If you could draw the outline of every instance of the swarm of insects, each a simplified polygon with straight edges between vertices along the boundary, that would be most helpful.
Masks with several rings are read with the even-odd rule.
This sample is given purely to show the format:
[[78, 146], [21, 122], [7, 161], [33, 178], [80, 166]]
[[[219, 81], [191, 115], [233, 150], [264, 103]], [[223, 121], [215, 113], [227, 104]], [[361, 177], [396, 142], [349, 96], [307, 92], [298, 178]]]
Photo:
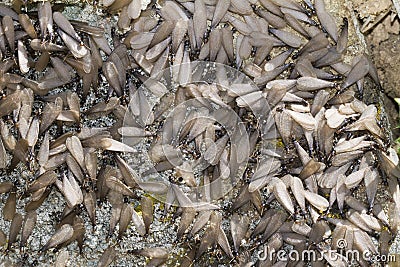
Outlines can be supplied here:
[[[19, 180], [5, 179], [0, 182], [0, 192], [6, 199], [2, 211], [3, 220], [11, 222], [8, 229], [0, 229], [0, 244], [9, 253], [21, 252], [19, 264], [23, 265], [30, 253], [44, 255], [76, 243], [81, 251], [85, 249], [85, 239], [89, 223], [94, 230], [100, 221], [96, 214], [102, 206], [111, 205], [108, 228], [109, 237], [97, 237], [110, 244], [98, 260], [98, 266], [107, 266], [119, 258], [129, 257], [132, 266], [146, 265], [195, 266], [223, 265], [248, 266], [347, 266], [353, 263], [368, 267], [374, 262], [372, 257], [348, 258], [346, 251], [357, 251], [362, 255], [388, 255], [390, 243], [399, 228], [400, 198], [398, 157], [389, 146], [389, 139], [380, 107], [362, 102], [365, 80], [380, 88], [377, 70], [365, 54], [355, 56], [351, 65], [342, 61], [347, 48], [349, 26], [346, 18], [340, 28], [326, 10], [323, 0], [308, 1], [236, 0], [153, 1], [148, 4], [140, 0], [103, 0], [104, 11], [119, 16], [109, 39], [102, 27], [66, 18], [61, 7], [42, 2], [22, 8], [0, 5], [0, 82], [2, 93], [0, 104], [0, 167], [6, 174], [26, 172]], [[40, 226], [38, 210], [53, 192], [59, 192], [65, 202], [64, 211], [54, 222], [54, 230], [35, 252], [31, 247], [31, 234]], [[147, 244], [155, 223], [169, 225], [175, 237], [163, 246], [132, 244], [133, 250], [120, 246], [126, 232], [131, 229]], [[257, 251], [315, 252], [319, 260], [301, 257], [284, 261], [275, 254], [261, 259]], [[56, 266], [66, 266], [69, 255], [65, 250], [57, 253]], [[100, 96], [94, 103], [87, 100], [89, 93]], [[163, 215], [155, 212], [156, 204], [163, 209]], [[109, 91], [101, 95], [99, 83]]]

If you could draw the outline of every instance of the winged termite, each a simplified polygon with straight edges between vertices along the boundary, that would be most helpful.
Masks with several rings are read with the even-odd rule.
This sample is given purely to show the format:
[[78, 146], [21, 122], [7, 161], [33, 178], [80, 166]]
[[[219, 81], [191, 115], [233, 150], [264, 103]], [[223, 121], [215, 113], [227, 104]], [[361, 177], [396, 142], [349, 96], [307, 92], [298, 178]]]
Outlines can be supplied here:
[[210, 60], [215, 60], [218, 52], [221, 48], [222, 44], [222, 35], [220, 30], [213, 30], [215, 31], [211, 31], [210, 36], [209, 42], [210, 48]]
[[353, 66], [349, 73], [347, 75], [346, 80], [342, 83], [341, 87], [341, 91], [347, 88], [361, 79], [368, 74], [370, 68], [369, 65], [368, 59], [363, 55], [364, 56], [360, 56]]
[[8, 44], [12, 52], [13, 51], [15, 50], [15, 36], [14, 23], [11, 17], [6, 15], [6, 16], [3, 17], [2, 22], [3, 30]]
[[270, 81], [274, 79], [284, 71], [288, 68], [289, 68], [290, 64], [285, 64], [283, 65], [278, 67], [271, 71], [266, 71], [262, 73], [260, 77], [256, 77], [254, 80], [255, 83], [259, 86], [265, 85], [266, 84]]
[[307, 32], [299, 21], [293, 16], [289, 13], [288, 13], [284, 15], [285, 19], [291, 28], [292, 28], [296, 31], [303, 36], [307, 38], [309, 36], [308, 32]]
[[260, 4], [269, 11], [278, 16], [282, 16], [283, 15], [281, 11], [279, 6], [273, 1], [269, 0], [259, 0]]
[[10, 227], [8, 241], [7, 249], [8, 251], [11, 247], [16, 241], [18, 235], [21, 230], [22, 225], [23, 221], [22, 215], [18, 213], [16, 213], [12, 220]]
[[232, 32], [227, 28], [222, 28], [221, 31], [222, 45], [224, 49], [229, 60], [229, 61], [233, 62], [234, 60], [234, 52], [233, 39]]
[[327, 119], [327, 123], [330, 128], [335, 129], [339, 128], [340, 125], [345, 121], [347, 116], [343, 114], [340, 113], [337, 109], [333, 108], [332, 108], [325, 111], [325, 118]]
[[0, 113], [1, 117], [2, 117], [11, 113], [11, 112], [19, 107], [21, 99], [21, 91], [16, 91], [8, 96], [7, 98], [2, 98], [4, 99], [0, 100], [0, 107], [2, 111]]
[[388, 255], [389, 253], [389, 243], [392, 237], [390, 232], [386, 230], [385, 230], [381, 233], [379, 241], [380, 243], [380, 255]]
[[207, 229], [205, 235], [204, 235], [197, 252], [196, 253], [196, 258], [198, 258], [204, 253], [205, 253], [208, 248], [213, 246], [216, 243], [217, 239], [218, 231], [220, 228], [221, 218], [220, 214], [216, 213], [212, 213], [211, 216], [210, 221], [210, 225]]
[[26, 32], [24, 31], [15, 31], [15, 40], [17, 41], [22, 39], [28, 36]]
[[64, 224], [59, 228], [47, 242], [41, 249], [41, 251], [47, 251], [47, 250], [55, 247], [67, 241], [72, 237], [74, 232], [73, 227], [69, 224]]
[[99, 117], [106, 116], [114, 110], [119, 103], [120, 103], [118, 98], [114, 97], [112, 97], [106, 102], [100, 102], [93, 106], [88, 110], [87, 109], [86, 114], [91, 118], [95, 118]]
[[232, 217], [231, 222], [231, 230], [232, 238], [234, 243], [234, 247], [236, 252], [238, 251], [243, 239], [245, 238], [246, 233], [248, 229], [249, 221], [248, 217], [244, 214], [241, 218], [238, 214], [235, 213]]
[[157, 247], [153, 248], [134, 249], [129, 252], [135, 255], [139, 255], [144, 256], [150, 258], [149, 265], [152, 266], [158, 266], [163, 264], [167, 261], [168, 257], [168, 252], [165, 248]]
[[329, 44], [329, 41], [323, 33], [318, 33], [318, 34], [314, 36], [302, 47], [298, 53], [298, 55], [301, 55], [314, 52], [319, 51], [323, 52]]
[[228, 239], [225, 233], [222, 229], [221, 226], [218, 230], [217, 237], [217, 242], [218, 244], [222, 249], [225, 253], [225, 254], [231, 258], [234, 258], [233, 254], [230, 247]]
[[145, 57], [149, 62], [155, 62], [159, 57], [165, 50], [169, 45], [171, 41], [171, 38], [169, 37], [167, 38], [161, 42], [155, 45], [146, 52]]
[[[200, 212], [193, 224], [193, 226], [190, 232], [190, 236], [191, 234], [192, 236], [202, 229], [207, 223], [209, 221], [211, 213], [212, 212], [207, 210], [205, 211]], [[193, 209], [189, 207], [190, 208], [184, 208], [185, 211], [187, 209], [188, 214], [186, 215], [189, 216], [193, 215]], [[187, 221], [189, 221], [190, 217], [189, 217]], [[185, 230], [184, 227], [183, 230]], [[191, 220], [190, 223], [192, 222]]]
[[118, 70], [115, 63], [111, 61], [108, 61], [103, 64], [103, 71], [107, 79], [112, 87], [116, 92], [118, 95], [122, 95], [122, 92], [123, 88], [121, 88], [121, 85], [118, 78], [119, 75], [122, 75]]
[[31, 201], [34, 201], [32, 202], [40, 200], [41, 198], [45, 193], [47, 189], [45, 186], [44, 188], [42, 188], [36, 191], [31, 194]]
[[[25, 207], [25, 211], [29, 212], [30, 211], [35, 210], [39, 207], [41, 206], [41, 205], [46, 199], [50, 193], [50, 190], [46, 189], [42, 193], [39, 199], [32, 199]], [[40, 191], [39, 189], [38, 191]]]
[[131, 187], [136, 187], [139, 183], [139, 179], [134, 172], [134, 171], [121, 157], [117, 156], [116, 159], [117, 164], [119, 169], [120, 170], [126, 184]]
[[114, 246], [108, 246], [103, 253], [100, 258], [98, 264], [99, 267], [106, 267], [110, 265], [114, 260], [117, 255]]
[[96, 219], [95, 211], [96, 209], [96, 194], [92, 191], [83, 191], [83, 202], [87, 211], [92, 224], [93, 225], [95, 225]]
[[218, 52], [217, 56], [215, 60], [216, 63], [225, 64], [229, 63], [228, 62], [228, 58], [225, 52], [225, 49], [220, 49]]
[[82, 203], [83, 201], [83, 195], [79, 185], [71, 173], [68, 176], [64, 174], [62, 182], [58, 180], [57, 179], [56, 184], [60, 191], [62, 192], [66, 199], [68, 206], [71, 208]]
[[33, 118], [30, 123], [28, 131], [27, 131], [25, 139], [27, 140], [29, 148], [30, 147], [34, 147], [38, 139], [39, 127], [39, 121], [37, 118]]
[[127, 13], [129, 18], [132, 19], [137, 19], [140, 15], [141, 11], [141, 7], [142, 1], [140, 0], [133, 0], [127, 7]]
[[51, 36], [53, 33], [53, 21], [51, 4], [48, 2], [38, 3], [38, 13], [39, 21], [41, 32], [41, 37], [44, 39], [47, 35], [48, 32]]
[[315, 118], [310, 114], [297, 112], [290, 110], [285, 110], [292, 118], [295, 121], [300, 125], [306, 130], [312, 131], [315, 128], [316, 122]]
[[[270, 53], [273, 48], [273, 44], [269, 42], [265, 43], [260, 47], [258, 47], [254, 58], [254, 63], [258, 65], [262, 65], [261, 64], [267, 57]], [[260, 75], [255, 76], [256, 77]]]
[[336, 63], [340, 61], [342, 56], [341, 54], [337, 52], [336, 48], [330, 47], [325, 54], [321, 57], [317, 59], [314, 59], [314, 66], [318, 68], [331, 65]]
[[307, 91], [312, 90], [316, 90], [324, 88], [334, 87], [336, 84], [333, 82], [328, 81], [319, 79], [318, 78], [308, 77], [302, 77], [298, 79], [297, 80], [297, 87], [299, 90], [303, 90]]
[[27, 73], [29, 71], [28, 60], [28, 55], [25, 47], [22, 41], [20, 40], [18, 40], [18, 60], [20, 69], [23, 74]]
[[72, 54], [75, 58], [82, 58], [88, 54], [89, 53], [88, 49], [84, 46], [81, 46], [79, 42], [77, 41], [72, 37], [63, 31], [63, 30], [60, 29], [57, 31], [60, 36], [64, 42], [64, 44], [68, 47]]
[[372, 207], [375, 199], [376, 194], [379, 181], [379, 179], [378, 174], [376, 170], [372, 170], [369, 168], [367, 168], [364, 175], [364, 179], [366, 188], [367, 198], [370, 205], [370, 207]]
[[324, 198], [320, 196], [319, 195], [306, 190], [304, 191], [304, 195], [307, 201], [312, 205], [318, 209], [321, 210], [326, 210], [329, 206], [329, 202]]
[[346, 186], [350, 189], [355, 187], [361, 182], [364, 177], [364, 176], [366, 169], [364, 168], [352, 173], [348, 176], [346, 178], [345, 182]]
[[63, 46], [54, 43], [48, 42], [42, 42], [41, 40], [37, 39], [32, 39], [30, 43], [31, 48], [34, 50], [46, 52], [63, 52], [67, 50], [67, 48]]
[[63, 62], [62, 60], [57, 57], [50, 57], [50, 61], [59, 78], [60, 78], [64, 81], [70, 81], [75, 75], [71, 67]]
[[[201, 47], [201, 43], [205, 33], [207, 29], [207, 18], [206, 14], [207, 14], [206, 6], [203, 0], [199, 0], [201, 1], [195, 1], [195, 11], [193, 15], [193, 24], [194, 34], [196, 42], [196, 47], [199, 48]], [[175, 51], [177, 50], [177, 46], [175, 46]]]
[[50, 53], [47, 51], [43, 51], [37, 60], [35, 64], [35, 70], [38, 71], [43, 71], [47, 66], [50, 60]]
[[305, 8], [297, 2], [295, 1], [289, 0], [285, 0], [283, 1], [278, 2], [280, 3], [275, 2], [273, 2], [281, 8], [281, 9], [286, 8], [298, 11], [305, 12], [306, 12]]
[[88, 34], [97, 37], [102, 38], [104, 31], [104, 29], [103, 28], [90, 25], [88, 23], [80, 21], [74, 20], [69, 20], [69, 21], [76, 30], [87, 33]]
[[100, 136], [96, 137], [95, 135], [95, 137], [88, 139], [83, 142], [83, 146], [86, 146], [94, 148], [101, 148], [105, 150], [120, 152], [128, 152], [132, 153], [136, 152], [136, 150], [129, 146], [125, 144], [108, 137]]
[[17, 196], [16, 192], [10, 192], [10, 193], [4, 206], [2, 211], [3, 215], [3, 218], [8, 221], [14, 220], [13, 219], [16, 213], [16, 204]]
[[68, 167], [68, 168], [80, 183], [82, 183], [84, 179], [84, 175], [81, 168], [74, 157], [69, 154], [68, 153], [65, 160]]
[[292, 79], [298, 78], [298, 76], [315, 77], [316, 77], [315, 70], [312, 65], [310, 61], [307, 59], [300, 59], [294, 67], [289, 78]]
[[242, 15], [248, 15], [252, 13], [253, 11], [249, 2], [250, 1], [247, 1], [231, 0], [231, 3], [229, 9], [231, 12], [236, 13]]
[[275, 196], [280, 203], [292, 214], [294, 213], [294, 208], [293, 203], [287, 189], [285, 185], [281, 180], [277, 179], [273, 179], [271, 182], [273, 188], [272, 190]]
[[256, 226], [254, 230], [252, 232], [251, 237], [254, 237], [260, 234], [265, 231], [265, 230], [271, 219], [271, 217], [273, 214], [274, 210], [270, 209], [272, 210], [267, 210], [262, 217], [259, 222]]
[[57, 98], [54, 103], [48, 103], [45, 107], [43, 113], [43, 115], [39, 131], [39, 134], [42, 134], [54, 121], [58, 116], [60, 113], [62, 109], [63, 102], [61, 98]]
[[5, 54], [7, 49], [6, 46], [6, 40], [2, 24], [1, 23], [0, 21], [0, 54], [1, 58], [3, 58], [3, 54]]
[[57, 118], [58, 121], [71, 122], [76, 122], [80, 120], [78, 119], [77, 118], [76, 113], [70, 110], [65, 110], [60, 113], [60, 114]]
[[134, 193], [129, 187], [122, 183], [118, 178], [111, 176], [105, 178], [105, 182], [108, 188], [121, 194], [129, 196], [134, 197], [135, 194]]
[[224, 0], [222, 1], [217, 1], [217, 2], [213, 16], [211, 26], [214, 27], [222, 20], [228, 10], [230, 6], [231, 2], [230, 0]]
[[12, 7], [2, 3], [0, 6], [0, 16], [9, 16], [16, 21], [18, 21], [18, 15], [14, 9]]
[[316, 12], [316, 13], [321, 24], [335, 42], [337, 42], [338, 38], [338, 30], [335, 22], [331, 14], [328, 13], [325, 8], [325, 4], [323, 0], [316, 0], [314, 4]]
[[280, 16], [273, 14], [275, 13], [269, 12], [270, 11], [260, 9], [260, 10], [257, 11], [258, 15], [263, 18], [271, 25], [275, 28], [277, 29], [281, 29], [286, 27], [286, 23], [284, 19], [283, 20]]
[[378, 136], [382, 136], [382, 132], [380, 128], [377, 126], [376, 119], [376, 114], [377, 110], [375, 106], [373, 105], [369, 105], [364, 111], [361, 115], [359, 119], [355, 122], [347, 127], [346, 128], [346, 129], [351, 131], [358, 130], [367, 130], [374, 134]]
[[44, 169], [49, 170], [53, 170], [55, 169], [64, 163], [65, 163], [66, 153], [62, 153], [55, 155], [49, 158], [47, 162], [44, 167]]
[[336, 48], [339, 53], [343, 53], [346, 51], [348, 42], [348, 22], [347, 18], [344, 18], [343, 21], [343, 26], [340, 34], [338, 37], [337, 43], [337, 47]]
[[134, 224], [138, 233], [142, 236], [146, 235], [146, 227], [143, 221], [143, 220], [138, 214], [135, 210], [132, 210], [132, 221]]
[[196, 212], [194, 208], [192, 207], [187, 207], [183, 208], [181, 219], [178, 229], [177, 234], [177, 238], [180, 239], [181, 239], [187, 229], [189, 229], [190, 226], [194, 220], [196, 216]]
[[80, 43], [82, 43], [82, 41], [79, 35], [78, 35], [73, 27], [69, 21], [62, 13], [58, 12], [54, 12], [53, 15], [53, 19], [57, 26], [70, 36]]
[[283, 52], [275, 57], [269, 61], [265, 63], [264, 68], [265, 71], [271, 71], [277, 67], [283, 65], [287, 59], [291, 54], [293, 50], [290, 49], [284, 52]]
[[266, 227], [261, 231], [263, 232], [262, 239], [264, 243], [267, 240], [276, 233], [283, 224], [284, 221], [287, 217], [287, 215], [280, 211], [281, 212], [276, 212], [275, 214], [271, 216], [271, 214], [269, 215], [270, 217], [268, 221], [268, 224], [264, 226]]
[[[270, 239], [266, 245], [266, 251], [278, 250], [278, 249], [282, 247], [283, 243], [282, 235], [279, 233], [275, 233]], [[265, 257], [265, 259], [259, 259], [261, 260], [257, 263], [264, 264], [272, 264], [274, 260], [274, 258], [269, 257]]]
[[149, 45], [149, 48], [153, 47], [154, 45], [158, 44], [164, 40], [172, 33], [174, 28], [174, 23], [173, 25], [172, 21], [164, 21], [157, 29]]
[[115, 191], [111, 190], [108, 194], [108, 198], [111, 203], [112, 207], [109, 225], [109, 230], [107, 235], [112, 236], [115, 229], [117, 225], [120, 220], [121, 212], [123, 205], [123, 195]]
[[265, 21], [267, 20], [260, 18], [259, 20], [257, 17], [249, 15], [244, 15], [243, 17], [245, 21], [249, 26], [249, 27], [255, 31], [265, 31], [265, 29], [262, 29], [262, 26], [268, 26], [268, 22]]
[[16, 144], [15, 149], [13, 152], [13, 157], [11, 161], [11, 165], [9, 167], [10, 169], [14, 169], [17, 165], [19, 162], [26, 163], [28, 159], [28, 151], [29, 145], [26, 139], [20, 139]]
[[[141, 33], [136, 33], [130, 40], [130, 45], [132, 49], [137, 50], [145, 48], [149, 46], [154, 36], [154, 33], [147, 32], [143, 32]], [[111, 54], [111, 49], [109, 49], [109, 50]]]
[[162, 71], [167, 68], [169, 63], [168, 56], [170, 52], [170, 48], [168, 46], [154, 63], [150, 73], [151, 78], [152, 77], [156, 77], [162, 74]]
[[85, 170], [84, 159], [84, 153], [82, 145], [78, 137], [74, 136], [73, 136], [66, 139], [66, 146], [71, 154], [82, 169]]
[[132, 218], [132, 213], [133, 213], [132, 209], [134, 209], [128, 204], [124, 204], [121, 210], [121, 212], [119, 222], [119, 229], [118, 238], [121, 238], [126, 231], [130, 222]]
[[31, 211], [26, 214], [22, 228], [20, 243], [20, 247], [24, 247], [35, 226], [37, 219], [37, 215], [36, 211]]
[[270, 32], [276, 36], [285, 43], [290, 46], [296, 48], [300, 47], [303, 43], [302, 39], [296, 35], [283, 31], [275, 29], [270, 29]]
[[294, 232], [302, 235], [307, 236], [309, 235], [312, 229], [311, 228], [311, 227], [304, 223], [304, 224], [300, 222], [301, 223], [293, 223], [292, 227], [291, 227], [293, 231]]
[[37, 177], [35, 181], [30, 184], [27, 190], [27, 193], [31, 193], [43, 188], [44, 188], [56, 182], [57, 178], [57, 176], [55, 172], [53, 171], [48, 171]]
[[142, 211], [143, 221], [145, 225], [146, 233], [149, 233], [150, 226], [153, 221], [153, 201], [148, 197], [142, 197], [141, 202]]
[[306, 208], [305, 203], [304, 188], [302, 183], [300, 179], [297, 177], [292, 177], [290, 183], [290, 187], [293, 194], [298, 204], [303, 211]]

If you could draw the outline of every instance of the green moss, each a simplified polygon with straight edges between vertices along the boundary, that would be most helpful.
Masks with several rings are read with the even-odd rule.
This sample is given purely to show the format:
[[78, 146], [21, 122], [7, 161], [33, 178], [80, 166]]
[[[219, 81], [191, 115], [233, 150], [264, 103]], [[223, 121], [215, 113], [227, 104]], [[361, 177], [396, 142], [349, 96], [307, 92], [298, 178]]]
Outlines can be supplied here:
[[278, 138], [276, 144], [277, 147], [279, 147], [283, 148], [284, 146], [284, 142], [283, 144], [282, 138]]

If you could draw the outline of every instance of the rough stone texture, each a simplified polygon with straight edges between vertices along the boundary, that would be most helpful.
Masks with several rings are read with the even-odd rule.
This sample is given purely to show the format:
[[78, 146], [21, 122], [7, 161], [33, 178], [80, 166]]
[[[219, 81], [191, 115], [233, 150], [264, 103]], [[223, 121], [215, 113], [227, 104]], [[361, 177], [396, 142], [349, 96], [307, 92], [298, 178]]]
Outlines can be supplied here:
[[364, 1], [354, 0], [353, 5], [354, 14], [361, 26], [369, 26], [367, 31], [364, 32], [368, 50], [378, 70], [379, 76], [381, 80], [383, 89], [387, 97], [384, 97], [384, 104], [391, 126], [392, 133], [395, 140], [400, 135], [400, 131], [396, 128], [399, 123], [399, 117], [398, 106], [392, 99], [400, 96], [400, 83], [399, 79], [400, 71], [400, 40], [400, 20], [398, 15], [393, 6], [392, 1], [378, 1], [374, 0]]

